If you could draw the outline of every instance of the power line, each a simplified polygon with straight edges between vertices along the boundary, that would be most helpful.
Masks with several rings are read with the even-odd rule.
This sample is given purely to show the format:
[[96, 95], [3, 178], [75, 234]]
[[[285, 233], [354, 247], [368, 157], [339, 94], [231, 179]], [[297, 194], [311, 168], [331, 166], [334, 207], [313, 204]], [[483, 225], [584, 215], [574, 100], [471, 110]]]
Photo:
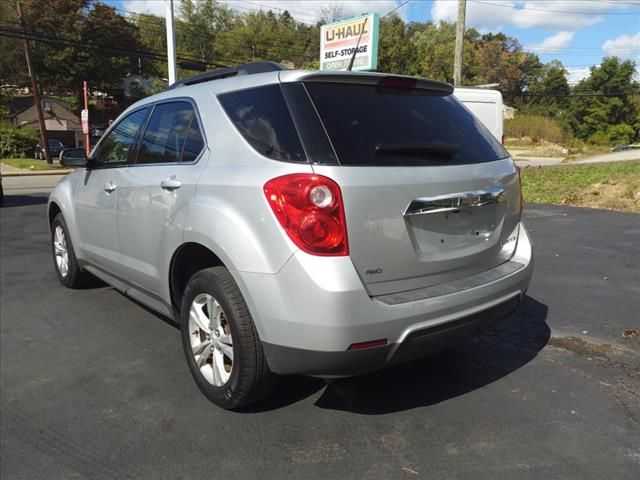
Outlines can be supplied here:
[[559, 10], [530, 7], [524, 6], [526, 7], [521, 8], [516, 5], [501, 4], [477, 0], [467, 0], [473, 3], [483, 5], [488, 5], [524, 11], [539, 11], [553, 13], [581, 15], [639, 15], [640, 11], [636, 12], [598, 12], [594, 11], [586, 12]]
[[590, 92], [582, 93], [582, 92], [567, 94], [556, 94], [534, 93], [525, 92], [519, 93], [513, 93], [510, 95], [517, 95], [535, 97], [559, 97], [563, 98], [578, 97], [614, 97], [632, 95], [640, 94], [640, 89], [633, 89], [633, 90], [617, 92], [604, 93], [598, 92]]
[[[135, 50], [101, 46], [88, 44], [62, 38], [45, 36], [40, 34], [23, 33], [22, 31], [0, 26], [0, 36], [22, 39], [32, 40], [31, 41], [77, 48], [81, 50], [86, 50], [101, 51], [119, 56], [126, 56], [132, 58], [145, 58], [160, 61], [166, 61], [167, 56], [152, 50]], [[215, 62], [203, 62], [196, 59], [185, 57], [178, 57], [178, 61], [198, 63], [204, 66], [212, 66], [227, 67], [228, 65]]]
[[409, 3], [410, 0], [405, 0], [403, 3], [397, 6], [391, 10], [381, 17], [382, 18], [384, 18], [388, 16], [392, 13], [401, 8], [408, 3]]
[[[281, 42], [262, 39], [252, 43], [256, 45], [271, 47], [281, 49], [285, 55], [297, 57], [307, 57], [311, 56], [307, 51], [308, 43], [301, 47]], [[238, 32], [227, 32], [218, 32], [219, 38], [230, 37], [235, 37], [237, 40], [229, 42], [235, 46], [242, 48], [248, 48], [252, 46], [248, 41], [245, 36]], [[136, 26], [143, 35], [150, 31], [155, 33], [155, 36], [164, 36], [165, 32], [164, 28], [160, 26], [148, 25], [143, 28], [134, 20]], [[131, 16], [139, 17], [146, 15], [162, 19], [163, 18], [156, 15], [126, 11], [111, 5], [107, 5], [118, 12], [131, 14]], [[82, 14], [78, 14], [75, 23], [79, 25], [85, 18]], [[202, 58], [191, 57], [182, 59], [192, 61], [203, 62]], [[45, 4], [53, 13], [51, 5]], [[180, 35], [180, 22], [178, 22], [178, 32]], [[1, 0], [4, 1], [14, 1], [12, 0]], [[251, 11], [260, 11], [255, 9]]]
[[278, 10], [281, 12], [287, 11], [288, 13], [298, 15], [310, 17], [314, 17], [314, 19], [319, 20], [318, 16], [307, 12], [303, 12], [286, 9], [265, 5], [244, 0], [228, 0], [225, 4], [236, 3], [241, 3], [261, 7], [259, 10], [263, 7], [272, 10]]

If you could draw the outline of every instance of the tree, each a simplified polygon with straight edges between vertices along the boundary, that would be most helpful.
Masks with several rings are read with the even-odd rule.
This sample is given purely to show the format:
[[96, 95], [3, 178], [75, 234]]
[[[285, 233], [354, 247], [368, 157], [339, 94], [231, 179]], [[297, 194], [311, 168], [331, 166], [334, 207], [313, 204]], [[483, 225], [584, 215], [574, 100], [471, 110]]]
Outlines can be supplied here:
[[567, 79], [568, 73], [560, 61], [554, 60], [543, 65], [540, 69], [540, 73], [529, 82], [527, 90], [527, 108], [532, 113], [554, 116], [559, 120], [565, 116], [569, 103], [569, 95], [571, 92]]
[[177, 49], [179, 54], [186, 56], [191, 56], [205, 63], [223, 63], [232, 59], [233, 52], [238, 50], [233, 45], [232, 38], [227, 33], [231, 31], [236, 20], [235, 14], [229, 7], [214, 0], [183, 0], [180, 4], [179, 15], [180, 21], [177, 25]]
[[[138, 37], [138, 42], [142, 49], [149, 51], [163, 53], [167, 51], [166, 38], [166, 26], [164, 18], [155, 15], [147, 14], [138, 14], [134, 19]], [[168, 66], [166, 61], [155, 60], [147, 58], [141, 58], [141, 74], [151, 76], [157, 75], [163, 78], [168, 78]]]
[[629, 60], [622, 61], [616, 57], [607, 57], [602, 61], [600, 66], [591, 67], [589, 77], [580, 81], [573, 91], [574, 97], [571, 103], [571, 127], [577, 137], [586, 140], [599, 143], [603, 140], [613, 143], [626, 143], [640, 139], [639, 111], [637, 102], [631, 100], [632, 96], [640, 94], [640, 85], [634, 80], [635, 68], [635, 63]]
[[138, 70], [137, 54], [132, 52], [141, 50], [135, 26], [117, 13], [114, 7], [89, 0], [51, 0], [47, 2], [36, 0], [26, 0], [25, 5], [25, 14], [30, 33], [42, 40], [35, 43], [34, 60], [41, 81], [44, 86], [73, 90], [78, 98], [82, 98], [82, 81], [87, 80], [91, 86], [107, 91], [121, 88], [122, 80], [127, 74]]
[[[2, 83], [22, 85], [28, 83], [28, 73], [26, 67], [24, 50], [22, 39], [3, 36], [0, 39], [0, 76]], [[19, 24], [18, 22], [16, 9], [14, 4], [10, 2], [0, 2], [0, 17], [4, 22], [17, 28]]]
[[406, 25], [402, 19], [394, 14], [386, 18], [382, 18], [380, 22], [378, 60], [378, 70], [383, 72], [405, 74], [413, 70], [416, 62], [416, 55], [415, 50], [412, 46]]

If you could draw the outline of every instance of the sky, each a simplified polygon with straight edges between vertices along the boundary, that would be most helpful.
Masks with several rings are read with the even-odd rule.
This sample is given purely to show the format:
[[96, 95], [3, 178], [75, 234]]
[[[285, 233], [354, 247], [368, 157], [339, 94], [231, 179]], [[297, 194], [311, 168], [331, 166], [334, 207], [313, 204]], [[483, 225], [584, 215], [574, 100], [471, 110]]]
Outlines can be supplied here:
[[[574, 84], [588, 75], [590, 66], [597, 65], [604, 56], [615, 55], [622, 58], [636, 61], [640, 72], [640, 0], [542, 0], [520, 1], [494, 0], [467, 0], [466, 15], [466, 26], [475, 28], [482, 33], [503, 32], [518, 39], [526, 50], [538, 54], [542, 61], [560, 60], [569, 72], [569, 83]], [[240, 12], [271, 9], [278, 12], [286, 9], [295, 18], [306, 23], [314, 23], [319, 19], [322, 9], [336, 5], [341, 6], [344, 17], [374, 12], [384, 15], [394, 11], [406, 21], [426, 22], [456, 21], [458, 0], [219, 0]], [[150, 13], [165, 16], [165, 0], [102, 0], [125, 11]], [[175, 10], [180, 0], [174, 0]]]

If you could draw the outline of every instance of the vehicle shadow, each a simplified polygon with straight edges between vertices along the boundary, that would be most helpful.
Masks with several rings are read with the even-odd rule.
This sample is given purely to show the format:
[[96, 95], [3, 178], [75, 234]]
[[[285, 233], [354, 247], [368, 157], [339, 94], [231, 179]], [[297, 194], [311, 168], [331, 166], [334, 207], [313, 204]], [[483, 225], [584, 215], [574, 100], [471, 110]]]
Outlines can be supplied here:
[[[550, 330], [546, 322], [548, 307], [527, 295], [513, 314], [479, 336], [467, 340], [449, 349], [411, 363], [397, 366], [362, 376], [336, 380], [329, 383], [314, 405], [322, 408], [371, 415], [378, 415], [432, 405], [454, 398], [487, 385], [511, 373], [531, 361], [548, 342], [550, 335]], [[285, 377], [268, 399], [255, 406], [251, 411], [266, 411], [280, 408], [312, 395], [325, 387], [325, 382], [319, 379], [298, 377]]]
[[2, 208], [16, 207], [21, 206], [30, 206], [35, 205], [46, 204], [48, 200], [48, 195], [37, 194], [31, 195], [22, 195], [4, 194], [4, 202]]

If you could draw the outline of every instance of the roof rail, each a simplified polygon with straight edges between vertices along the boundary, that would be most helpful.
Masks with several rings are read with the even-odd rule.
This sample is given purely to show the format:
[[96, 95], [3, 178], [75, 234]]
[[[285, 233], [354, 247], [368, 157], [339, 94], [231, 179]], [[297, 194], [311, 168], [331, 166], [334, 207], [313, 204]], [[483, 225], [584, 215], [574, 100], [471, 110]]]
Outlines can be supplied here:
[[238, 75], [246, 75], [284, 70], [283, 66], [275, 62], [266, 61], [242, 64], [232, 67], [221, 68], [208, 72], [201, 73], [176, 82], [166, 89], [169, 90], [184, 86], [197, 84]]

